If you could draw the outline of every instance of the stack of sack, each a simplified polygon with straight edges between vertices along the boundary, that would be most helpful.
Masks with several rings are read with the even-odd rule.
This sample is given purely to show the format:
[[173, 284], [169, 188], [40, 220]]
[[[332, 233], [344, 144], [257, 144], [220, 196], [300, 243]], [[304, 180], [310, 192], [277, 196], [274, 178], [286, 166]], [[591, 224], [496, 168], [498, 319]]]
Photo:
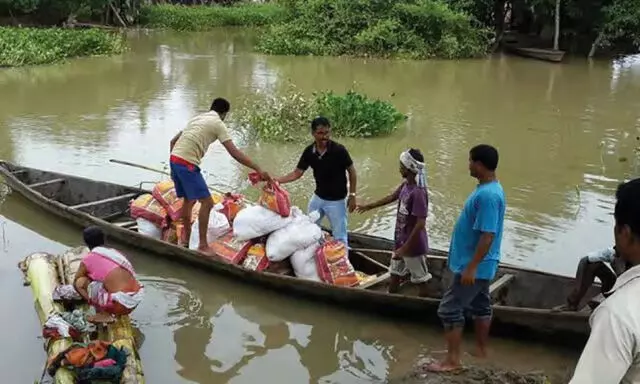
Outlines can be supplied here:
[[[359, 283], [356, 273], [348, 258], [348, 251], [343, 243], [334, 240], [323, 232], [317, 222], [320, 216], [318, 212], [312, 212], [306, 215], [297, 207], [291, 207], [288, 193], [275, 181], [263, 185], [258, 205], [247, 207], [239, 212], [233, 222], [232, 233], [214, 243], [213, 248], [218, 255], [233, 264], [241, 264], [244, 268], [256, 271], [272, 270], [289, 262], [296, 277], [308, 280], [344, 286], [354, 286]], [[256, 174], [250, 174], [249, 178], [254, 184], [258, 183]]]
[[[278, 273], [291, 273], [303, 279], [343, 286], [357, 286], [359, 281], [356, 273], [348, 258], [348, 251], [344, 244], [333, 239], [316, 224], [320, 216], [318, 212], [312, 212], [306, 215], [297, 207], [291, 207], [289, 195], [277, 182], [264, 182], [258, 204], [246, 207], [243, 196], [235, 194], [213, 194], [214, 206], [210, 214], [207, 233], [207, 240], [213, 252], [224, 261], [255, 271], [268, 271]], [[151, 194], [141, 195], [130, 203], [131, 216], [137, 221], [139, 233], [176, 244], [181, 237], [185, 224], [182, 220], [183, 199], [177, 197], [173, 181], [164, 181], [155, 185]], [[199, 227], [198, 216], [200, 204], [196, 203], [192, 212], [191, 222], [186, 225], [191, 225], [189, 249], [197, 249], [199, 242]], [[258, 174], [252, 173], [248, 177], [254, 185], [260, 183]]]
[[[138, 232], [156, 239], [160, 239], [171, 243], [176, 244], [180, 238], [185, 224], [182, 219], [183, 198], [178, 198], [172, 180], [158, 182], [154, 187], [151, 194], [143, 194], [130, 202], [130, 216], [137, 221]], [[242, 201], [242, 197], [237, 195], [223, 195], [212, 193], [213, 202], [223, 211], [235, 214], [240, 208], [236, 206], [238, 201]], [[196, 203], [192, 209], [191, 222], [186, 225], [197, 225], [197, 219], [201, 203]], [[219, 230], [219, 224], [216, 220], [216, 230]], [[227, 219], [227, 231], [230, 225]], [[215, 216], [218, 221], [219, 216]]]

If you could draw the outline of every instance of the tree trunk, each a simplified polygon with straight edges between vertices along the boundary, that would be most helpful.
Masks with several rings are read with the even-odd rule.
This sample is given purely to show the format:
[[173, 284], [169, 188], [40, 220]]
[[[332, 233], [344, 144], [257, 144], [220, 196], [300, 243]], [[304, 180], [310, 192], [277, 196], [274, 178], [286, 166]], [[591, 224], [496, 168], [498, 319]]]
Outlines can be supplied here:
[[598, 34], [592, 45], [588, 55], [588, 58], [592, 58], [595, 54], [596, 51], [602, 40], [604, 36], [604, 27]]
[[555, 13], [555, 27], [554, 38], [553, 47], [554, 51], [559, 49], [559, 45], [560, 23], [560, 5], [561, 0], [556, 0]]

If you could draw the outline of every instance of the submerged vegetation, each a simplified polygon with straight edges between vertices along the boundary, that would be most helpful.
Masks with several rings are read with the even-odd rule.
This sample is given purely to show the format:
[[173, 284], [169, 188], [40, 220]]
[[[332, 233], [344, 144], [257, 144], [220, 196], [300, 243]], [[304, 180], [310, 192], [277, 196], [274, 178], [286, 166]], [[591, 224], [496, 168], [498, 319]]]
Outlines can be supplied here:
[[416, 58], [440, 57], [447, 58], [459, 58], [480, 56], [487, 52], [491, 35], [489, 30], [477, 25], [469, 15], [451, 8], [445, 3], [438, 0], [294, 0], [290, 0], [285, 3], [291, 17], [287, 21], [273, 26], [259, 39], [258, 50], [270, 54], [321, 55], [396, 56]]
[[142, 7], [140, 20], [141, 24], [153, 28], [168, 28], [183, 31], [201, 31], [223, 26], [260, 26], [278, 23], [286, 18], [286, 9], [276, 4], [271, 3], [263, 4], [256, 4], [251, 3], [231, 6], [193, 6], [189, 7], [171, 4]]
[[12, 28], [0, 27], [0, 67], [10, 67], [27, 65], [46, 64], [58, 62], [68, 58], [83, 56], [114, 54], [123, 52], [125, 48], [124, 37], [120, 34], [97, 29], [79, 30], [61, 29], [57, 28], [47, 29], [25, 28]]
[[254, 97], [245, 100], [239, 111], [235, 115], [239, 117], [237, 123], [245, 129], [247, 133], [265, 141], [277, 141], [281, 142], [296, 141], [308, 138], [310, 122], [315, 116], [322, 115], [328, 118], [332, 124], [332, 133], [339, 137], [370, 137], [387, 135], [395, 131], [406, 116], [399, 112], [391, 103], [379, 100], [372, 100], [354, 90], [349, 90], [345, 95], [339, 95], [329, 91], [318, 92], [308, 97], [291, 85], [286, 90], [280, 94], [259, 94]]

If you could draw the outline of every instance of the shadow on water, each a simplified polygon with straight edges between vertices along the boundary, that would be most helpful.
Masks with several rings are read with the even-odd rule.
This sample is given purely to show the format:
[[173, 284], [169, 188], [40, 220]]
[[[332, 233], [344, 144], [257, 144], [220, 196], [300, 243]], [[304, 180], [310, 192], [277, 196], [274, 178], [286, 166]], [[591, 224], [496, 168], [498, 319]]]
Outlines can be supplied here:
[[[175, 263], [169, 263], [137, 251], [125, 249], [145, 285], [147, 294], [144, 302], [134, 313], [134, 323], [146, 336], [141, 352], [148, 382], [193, 382], [204, 383], [221, 382], [242, 383], [260, 381], [339, 383], [381, 382], [406, 375], [416, 361], [443, 349], [439, 328], [421, 324], [394, 321], [276, 294]], [[38, 250], [59, 252], [66, 247], [80, 243], [80, 230], [65, 224], [14, 196], [10, 196], [0, 210], [10, 229], [8, 250], [15, 262], [25, 254]], [[532, 343], [524, 347], [512, 340], [495, 339], [495, 363], [526, 371], [542, 368], [551, 372], [561, 372], [574, 361], [576, 352], [551, 349], [540, 343]], [[33, 335], [38, 327], [35, 319], [21, 332]], [[34, 318], [32, 309], [23, 307], [15, 312]], [[524, 357], [532, 353], [544, 356], [533, 363]], [[32, 353], [41, 354], [41, 346], [37, 343]], [[30, 296], [24, 288], [20, 293]], [[464, 359], [475, 363], [469, 356]]]

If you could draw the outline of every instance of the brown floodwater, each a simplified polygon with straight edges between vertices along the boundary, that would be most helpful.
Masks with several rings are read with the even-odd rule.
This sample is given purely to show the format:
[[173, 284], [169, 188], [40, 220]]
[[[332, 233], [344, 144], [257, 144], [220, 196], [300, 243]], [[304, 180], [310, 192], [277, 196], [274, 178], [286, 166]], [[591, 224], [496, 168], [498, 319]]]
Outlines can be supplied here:
[[[368, 95], [389, 100], [411, 117], [393, 136], [378, 139], [340, 140], [349, 148], [357, 168], [359, 201], [381, 197], [399, 183], [398, 154], [410, 146], [420, 148], [426, 156], [431, 202], [429, 229], [432, 246], [445, 248], [462, 203], [475, 184], [466, 170], [468, 148], [484, 141], [500, 149], [499, 176], [506, 190], [508, 207], [503, 252], [505, 262], [568, 275], [573, 273], [577, 259], [589, 251], [611, 245], [613, 196], [616, 184], [640, 171], [634, 152], [640, 132], [640, 59], [633, 57], [614, 62], [575, 60], [559, 65], [505, 56], [469, 61], [393, 61], [335, 58], [262, 56], [250, 52], [251, 34], [229, 29], [197, 34], [135, 32], [130, 35], [131, 51], [121, 57], [77, 59], [61, 65], [0, 70], [0, 157], [30, 166], [131, 185], [160, 179], [156, 174], [107, 162], [111, 157], [161, 168], [168, 156], [168, 141], [192, 115], [205, 110], [213, 97], [224, 96], [233, 103], [252, 93], [277, 91], [290, 81], [305, 93], [328, 88], [340, 92], [354, 85]], [[258, 381], [292, 383], [355, 383], [384, 382], [404, 375], [416, 360], [444, 350], [439, 327], [384, 319], [280, 295], [135, 251], [127, 250], [148, 288], [146, 300], [134, 313], [134, 321], [145, 337], [141, 352], [148, 383], [249, 383]], [[79, 231], [23, 202], [17, 196], [9, 196], [0, 207], [0, 304], [6, 312], [0, 334], [7, 347], [0, 355], [0, 367], [7, 383], [29, 383], [40, 376], [44, 356], [30, 291], [22, 286], [16, 263], [26, 254], [37, 251], [57, 252], [80, 242]], [[571, 370], [579, 352], [508, 340], [494, 340], [494, 364], [527, 371], [540, 369], [559, 376]], [[294, 168], [303, 144], [254, 143], [234, 131], [238, 145], [275, 175]], [[210, 183], [256, 196], [246, 181], [246, 172], [216, 143], [202, 162]], [[393, 236], [394, 206], [350, 218], [350, 229], [387, 237]], [[304, 207], [314, 187], [310, 174], [304, 180], [287, 186], [296, 205]]]

